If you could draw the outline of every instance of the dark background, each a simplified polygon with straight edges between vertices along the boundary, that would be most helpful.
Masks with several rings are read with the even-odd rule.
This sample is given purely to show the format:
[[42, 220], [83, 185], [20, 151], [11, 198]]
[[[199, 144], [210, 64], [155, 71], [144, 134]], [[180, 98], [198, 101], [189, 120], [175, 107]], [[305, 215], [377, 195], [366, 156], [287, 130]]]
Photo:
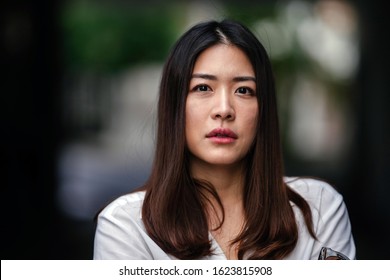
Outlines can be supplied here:
[[[79, 221], [65, 215], [59, 210], [55, 199], [58, 183], [57, 166], [58, 150], [69, 134], [61, 119], [62, 86], [61, 79], [64, 69], [62, 52], [62, 31], [59, 20], [62, 4], [60, 0], [44, 1], [15, 0], [2, 2], [0, 10], [1, 100], [1, 139], [0, 150], [2, 163], [1, 206], [1, 259], [92, 259], [94, 226], [93, 221]], [[358, 75], [353, 87], [355, 96], [354, 103], [357, 132], [348, 161], [348, 168], [339, 176], [326, 175], [344, 187], [342, 191], [348, 207], [357, 247], [357, 259], [390, 259], [390, 204], [388, 200], [390, 194], [387, 172], [390, 168], [389, 139], [389, 92], [389, 36], [390, 18], [383, 2], [361, 0], [353, 2], [360, 16], [359, 31], [361, 54]], [[294, 162], [286, 161], [287, 170], [294, 169]]]

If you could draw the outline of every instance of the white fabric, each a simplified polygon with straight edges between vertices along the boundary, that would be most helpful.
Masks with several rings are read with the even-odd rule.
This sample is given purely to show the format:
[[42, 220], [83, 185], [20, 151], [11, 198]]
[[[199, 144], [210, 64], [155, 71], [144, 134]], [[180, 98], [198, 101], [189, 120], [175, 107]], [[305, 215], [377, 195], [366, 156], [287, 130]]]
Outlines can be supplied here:
[[[306, 260], [311, 259], [318, 259], [321, 247], [325, 246], [342, 253], [351, 259], [355, 259], [355, 248], [348, 212], [342, 197], [333, 187], [322, 181], [311, 179], [303, 179], [285, 178], [288, 185], [306, 199], [312, 210], [314, 229], [318, 240], [313, 239], [309, 234], [300, 211], [296, 205], [292, 206], [294, 210], [298, 224], [299, 236], [298, 242], [295, 248], [286, 259]], [[94, 243], [94, 259], [122, 259], [147, 260], [156, 259], [160, 260], [176, 258], [165, 253], [147, 234], [142, 221], [141, 209], [145, 192], [138, 192], [121, 196], [107, 206], [99, 215]], [[210, 233], [210, 237], [215, 254], [204, 259], [226, 259], [220, 247]]]

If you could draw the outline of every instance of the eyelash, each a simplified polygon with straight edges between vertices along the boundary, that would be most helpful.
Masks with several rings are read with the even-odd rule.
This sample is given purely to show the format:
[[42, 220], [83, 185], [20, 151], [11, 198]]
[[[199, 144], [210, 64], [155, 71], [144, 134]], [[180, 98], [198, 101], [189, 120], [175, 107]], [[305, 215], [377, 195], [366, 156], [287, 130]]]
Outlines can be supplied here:
[[241, 87], [236, 90], [237, 93], [240, 89], [244, 89], [248, 92], [246, 94], [242, 93], [239, 94], [250, 95], [255, 95], [255, 91], [251, 88], [247, 87]]
[[[252, 88], [248, 87], [240, 87], [234, 92], [244, 95], [255, 95], [255, 92]], [[191, 90], [194, 91], [198, 91], [203, 92], [208, 91], [212, 91], [212, 90], [209, 86], [204, 84], [201, 84], [196, 86]], [[238, 91], [242, 90], [243, 89], [247, 91], [246, 93], [239, 93]], [[201, 88], [203, 88], [206, 90], [201, 90]]]
[[[192, 91], [211, 91], [211, 88], [208, 86], [204, 84], [200, 84], [200, 85], [195, 86]], [[201, 90], [199, 89], [203, 87], [208, 89], [204, 90]]]

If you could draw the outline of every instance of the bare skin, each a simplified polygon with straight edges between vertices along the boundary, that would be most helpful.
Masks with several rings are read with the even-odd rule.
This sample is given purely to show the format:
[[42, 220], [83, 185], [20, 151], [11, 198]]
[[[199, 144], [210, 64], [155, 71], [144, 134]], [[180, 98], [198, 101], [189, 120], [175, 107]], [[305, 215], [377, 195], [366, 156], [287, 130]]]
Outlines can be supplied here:
[[243, 204], [244, 160], [255, 138], [258, 113], [255, 78], [253, 68], [249, 60], [241, 50], [231, 45], [219, 44], [206, 50], [200, 55], [195, 64], [186, 103], [186, 135], [187, 145], [191, 153], [190, 169], [193, 177], [210, 182], [218, 194], [224, 210], [224, 223], [220, 226], [223, 214], [216, 201], [210, 197], [212, 204], [208, 210], [209, 228], [211, 233], [223, 251], [227, 259], [237, 259], [237, 244], [232, 242], [241, 232], [245, 219]]

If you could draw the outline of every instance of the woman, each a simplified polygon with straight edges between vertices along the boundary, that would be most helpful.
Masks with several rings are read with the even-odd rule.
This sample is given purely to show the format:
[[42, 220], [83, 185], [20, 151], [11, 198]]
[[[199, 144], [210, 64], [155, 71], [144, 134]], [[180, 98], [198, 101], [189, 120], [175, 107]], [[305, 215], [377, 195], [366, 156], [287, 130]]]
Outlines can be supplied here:
[[220, 22], [212, 21], [201, 23], [191, 28], [178, 40], [166, 62], [161, 81], [158, 108], [158, 126], [155, 157], [150, 177], [142, 189], [118, 198], [103, 210], [99, 215], [95, 239], [94, 259], [318, 259], [322, 247], [328, 247], [344, 253], [348, 258], [355, 258], [355, 248], [347, 211], [341, 195], [326, 183], [314, 179], [284, 178], [274, 81], [269, 59], [264, 48], [248, 28], [234, 21], [225, 20]]

